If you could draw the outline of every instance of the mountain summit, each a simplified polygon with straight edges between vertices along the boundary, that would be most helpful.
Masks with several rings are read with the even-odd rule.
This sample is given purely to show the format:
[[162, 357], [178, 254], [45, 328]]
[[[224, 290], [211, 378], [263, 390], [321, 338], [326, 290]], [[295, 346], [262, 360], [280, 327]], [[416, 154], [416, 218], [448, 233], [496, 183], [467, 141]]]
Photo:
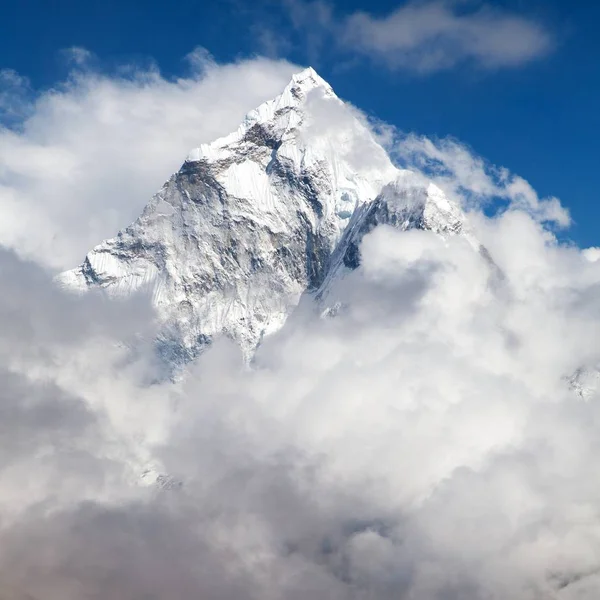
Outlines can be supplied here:
[[249, 358], [263, 337], [279, 329], [305, 292], [315, 292], [342, 270], [356, 268], [360, 238], [376, 224], [387, 223], [403, 229], [417, 227], [450, 234], [461, 230], [461, 214], [433, 184], [416, 186], [410, 173], [395, 167], [357, 110], [339, 100], [330, 86], [311, 67], [293, 76], [281, 95], [249, 113], [236, 132], [191, 151], [181, 168], [152, 199], [134, 223], [92, 250], [78, 268], [58, 276], [63, 286], [78, 291], [102, 287], [110, 296], [123, 297], [142, 289], [150, 292], [162, 326], [157, 346], [169, 365], [181, 365], [193, 359], [219, 334], [235, 340]]

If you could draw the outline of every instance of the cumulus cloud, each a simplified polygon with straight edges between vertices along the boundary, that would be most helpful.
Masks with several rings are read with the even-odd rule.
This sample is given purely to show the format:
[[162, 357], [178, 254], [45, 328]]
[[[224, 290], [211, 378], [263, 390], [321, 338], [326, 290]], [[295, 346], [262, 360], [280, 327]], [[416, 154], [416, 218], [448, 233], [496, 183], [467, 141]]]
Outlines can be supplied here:
[[[596, 472], [600, 418], [597, 378], [589, 377], [586, 395], [578, 393], [572, 376], [600, 365], [599, 250], [559, 244], [547, 223], [563, 210], [555, 200], [553, 212], [511, 175], [493, 169], [460, 145], [413, 138], [396, 151], [425, 173], [426, 168], [468, 211], [468, 227], [477, 244], [458, 235], [443, 239], [430, 232], [378, 227], [362, 240], [360, 267], [340, 281], [346, 307], [328, 319], [309, 300], [281, 332], [264, 340], [251, 370], [244, 365], [238, 349], [223, 339], [215, 343], [177, 384], [152, 381], [152, 315], [146, 297], [111, 303], [98, 296], [72, 297], [54, 288], [47, 272], [48, 258], [27, 262], [32, 238], [11, 242], [17, 250], [0, 250], [0, 269], [4, 292], [0, 297], [0, 597], [12, 600], [51, 600], [172, 598], [303, 600], [308, 597], [337, 599], [478, 600], [596, 599], [600, 590], [600, 479]], [[69, 195], [49, 227], [65, 236], [65, 249], [77, 245], [70, 208], [80, 199]], [[481, 202], [501, 194], [511, 208], [485, 216]], [[152, 145], [156, 128], [139, 126], [140, 144]], [[40, 190], [55, 175], [37, 165]], [[213, 69], [227, 69], [203, 63], [208, 79]], [[58, 133], [50, 127], [47, 143]], [[228, 67], [238, 77], [240, 65]], [[92, 183], [97, 172], [85, 171]]]
[[218, 66], [205, 51], [197, 50], [188, 57], [189, 75], [173, 79], [162, 77], [157, 67], [144, 68], [128, 65], [122, 66], [114, 76], [89, 67], [90, 53], [83, 49], [74, 47], [67, 54], [74, 67], [68, 79], [41, 93], [28, 93], [27, 81], [16, 73], [4, 71], [0, 75], [0, 111], [11, 117], [0, 131], [0, 207], [3, 217], [0, 227], [0, 244], [18, 251], [21, 255], [44, 263], [53, 269], [64, 269], [77, 265], [89, 249], [134, 219], [151, 196], [181, 164], [191, 149], [234, 130], [247, 111], [279, 93], [297, 68], [286, 62], [259, 58]]
[[578, 597], [593, 598], [598, 543], [595, 506], [600, 488], [590, 469], [596, 451], [597, 395], [585, 402], [572, 391], [567, 376], [581, 364], [594, 364], [599, 358], [595, 341], [600, 323], [595, 298], [600, 270], [576, 249], [562, 246], [531, 216], [517, 209], [492, 219], [473, 215], [471, 225], [488, 253], [478, 253], [460, 235], [444, 241], [429, 232], [377, 229], [362, 242], [362, 266], [343, 283], [348, 308], [331, 320], [306, 321], [270, 340], [260, 351], [255, 371], [231, 377], [232, 360], [224, 347], [204, 356], [186, 390], [188, 407], [175, 429], [179, 443], [168, 448], [165, 461], [176, 474], [190, 482], [187, 488], [220, 507], [220, 519], [251, 519], [251, 531], [232, 532], [234, 543], [263, 549], [258, 554], [282, 574], [302, 563], [321, 574], [318, 595], [381, 598], [497, 598]]
[[420, 172], [437, 183], [450, 197], [467, 209], [477, 208], [483, 205], [499, 201], [505, 202], [510, 209], [520, 209], [531, 213], [537, 219], [555, 224], [560, 227], [567, 227], [570, 223], [569, 212], [556, 197], [541, 198], [526, 180], [505, 168], [492, 165], [458, 140], [448, 138], [436, 140], [414, 134], [405, 135], [388, 131], [387, 139], [382, 140], [390, 149], [400, 163], [413, 170]]
[[[203, 356], [182, 384], [145, 386], [116, 360], [119, 349], [109, 351], [112, 333], [103, 333], [104, 344], [89, 344], [87, 330], [60, 353], [49, 344], [12, 368], [20, 384], [5, 384], [5, 428], [24, 435], [4, 436], [0, 572], [7, 597], [82, 598], [193, 598], [419, 598], [595, 598], [600, 588], [598, 573], [600, 480], [594, 474], [600, 416], [596, 391], [585, 400], [572, 391], [568, 378], [579, 366], [599, 363], [600, 315], [596, 303], [600, 268], [575, 247], [563, 247], [531, 215], [516, 209], [494, 218], [471, 214], [471, 227], [488, 252], [479, 253], [459, 235], [443, 240], [430, 232], [377, 228], [363, 240], [361, 267], [343, 281], [347, 309], [325, 321], [309, 313], [263, 345], [252, 370], [244, 369], [237, 349], [223, 341]], [[163, 485], [140, 485], [145, 464], [153, 470], [152, 480]], [[82, 383], [73, 375], [85, 365], [91, 373]], [[105, 319], [102, 311], [90, 311], [91, 321]]]
[[303, 0], [286, 0], [285, 4], [292, 26], [304, 35], [309, 56], [317, 58], [324, 48], [333, 46], [340, 52], [366, 56], [393, 69], [403, 69], [426, 74], [470, 63], [485, 69], [511, 68], [518, 67], [547, 55], [552, 51], [554, 44], [553, 36], [549, 29], [532, 18], [482, 2], [466, 2], [462, 0], [412, 0], [403, 3], [387, 14], [379, 16], [365, 11], [357, 11], [343, 15], [336, 12], [331, 4], [322, 0], [307, 2]]

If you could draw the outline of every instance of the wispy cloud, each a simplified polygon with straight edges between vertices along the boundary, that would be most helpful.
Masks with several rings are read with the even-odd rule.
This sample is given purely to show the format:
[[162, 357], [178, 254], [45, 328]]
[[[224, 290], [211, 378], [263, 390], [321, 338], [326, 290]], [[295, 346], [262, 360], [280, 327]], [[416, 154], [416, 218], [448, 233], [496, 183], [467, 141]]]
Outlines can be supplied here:
[[27, 78], [10, 69], [0, 69], [0, 122], [15, 124], [19, 122], [27, 116], [29, 112], [29, 106], [28, 97], [31, 92], [30, 88], [30, 84]]
[[309, 52], [314, 54], [315, 46], [328, 44], [345, 53], [367, 56], [393, 69], [403, 69], [423, 73], [430, 73], [469, 63], [485, 69], [511, 68], [518, 67], [551, 53], [554, 45], [553, 36], [547, 27], [533, 19], [486, 3], [461, 0], [413, 0], [402, 4], [388, 14], [381, 16], [364, 11], [359, 11], [344, 15], [335, 12], [333, 5], [322, 1], [287, 0], [284, 4], [287, 8], [292, 26], [305, 36]]
[[453, 138], [434, 139], [414, 134], [404, 135], [392, 130], [388, 132], [387, 146], [398, 162], [409, 169], [420, 172], [440, 186], [448, 196], [460, 203], [467, 210], [480, 208], [498, 201], [505, 202], [511, 210], [517, 209], [527, 212], [538, 220], [554, 224], [560, 227], [567, 227], [571, 221], [568, 211], [556, 197], [540, 198], [536, 191], [523, 177], [513, 174], [506, 168], [492, 165], [463, 143]]
[[522, 65], [548, 53], [552, 47], [552, 36], [542, 25], [524, 17], [486, 5], [464, 12], [465, 2], [460, 0], [411, 1], [381, 19], [362, 12], [352, 14], [345, 23], [343, 42], [346, 46], [384, 61], [392, 68], [406, 68], [427, 72], [450, 68], [466, 61], [471, 61], [485, 68], [514, 67]]

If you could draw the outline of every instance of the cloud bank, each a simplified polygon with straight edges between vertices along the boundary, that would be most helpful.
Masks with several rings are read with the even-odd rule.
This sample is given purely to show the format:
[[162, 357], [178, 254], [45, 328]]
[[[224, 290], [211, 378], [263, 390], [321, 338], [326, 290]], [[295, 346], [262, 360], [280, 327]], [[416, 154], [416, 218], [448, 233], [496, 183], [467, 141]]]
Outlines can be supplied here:
[[[431, 233], [378, 228], [363, 241], [361, 268], [344, 281], [347, 310], [327, 321], [307, 314], [262, 346], [254, 371], [244, 369], [237, 349], [223, 341], [206, 353], [183, 384], [144, 386], [145, 360], [131, 361], [108, 306], [84, 307], [89, 325], [72, 324], [72, 301], [51, 290], [38, 301], [56, 310], [40, 312], [36, 303], [18, 309], [36, 324], [32, 343], [20, 343], [21, 329], [6, 327], [15, 310], [3, 305], [3, 443], [0, 485], [0, 573], [6, 598], [300, 598], [310, 596], [340, 598], [594, 598], [600, 588], [598, 569], [600, 480], [594, 475], [600, 414], [594, 388], [584, 399], [574, 391], [568, 379], [580, 366], [598, 364], [600, 266], [575, 248], [562, 247], [529, 215], [516, 209], [495, 219], [471, 216], [471, 224], [490, 255], [479, 254], [459, 236], [444, 242]], [[20, 264], [11, 277], [28, 278], [26, 265]], [[34, 277], [37, 295], [44, 287]], [[19, 260], [3, 254], [3, 263]]]
[[[413, 138], [396, 150], [417, 166], [423, 156], [438, 166], [437, 177], [469, 211], [469, 228], [485, 250], [478, 251], [460, 235], [444, 240], [429, 232], [377, 228], [363, 240], [361, 266], [341, 282], [347, 306], [336, 317], [324, 319], [308, 303], [280, 333], [265, 340], [252, 371], [243, 366], [239, 351], [225, 340], [215, 344], [178, 384], [147, 383], [152, 379], [150, 308], [144, 296], [113, 304], [93, 295], [73, 298], [54, 288], [46, 269], [51, 260], [31, 247], [47, 231], [61, 234], [66, 261], [98, 207], [69, 194], [36, 236], [3, 237], [0, 264], [4, 290], [0, 297], [0, 423], [0, 597], [10, 600], [148, 599], [279, 599], [534, 600], [541, 598], [596, 600], [600, 591], [600, 480], [596, 468], [600, 414], [597, 384], [600, 271], [597, 251], [558, 243], [547, 222], [566, 218], [558, 202], [510, 191], [515, 175], [502, 178], [461, 146]], [[284, 71], [288, 65], [258, 61], [212, 68], [193, 85], [201, 85], [214, 68], [254, 78]], [[161, 82], [155, 90], [167, 114], [181, 106], [181, 92], [160, 95], [173, 84]], [[153, 146], [157, 129], [132, 121], [137, 147]], [[39, 190], [52, 186], [56, 171], [40, 167], [32, 153]], [[490, 216], [481, 205], [501, 191], [508, 208]], [[87, 112], [86, 131], [100, 132], [106, 117], [100, 109]], [[189, 131], [177, 128], [161, 159], [188, 142]], [[50, 147], [63, 115], [44, 119]], [[99, 175], [82, 169], [79, 189], [87, 190]], [[121, 77], [103, 83], [124, 106], [132, 96], [114, 94]], [[31, 188], [29, 178], [14, 179], [15, 194]], [[215, 130], [229, 126], [229, 114], [209, 125]], [[13, 140], [28, 136], [28, 128], [6, 133]], [[43, 102], [27, 119], [47, 114]], [[109, 103], [111, 114], [119, 115], [125, 107]], [[79, 230], [69, 207], [83, 219]], [[138, 100], [140, 83], [130, 84]]]

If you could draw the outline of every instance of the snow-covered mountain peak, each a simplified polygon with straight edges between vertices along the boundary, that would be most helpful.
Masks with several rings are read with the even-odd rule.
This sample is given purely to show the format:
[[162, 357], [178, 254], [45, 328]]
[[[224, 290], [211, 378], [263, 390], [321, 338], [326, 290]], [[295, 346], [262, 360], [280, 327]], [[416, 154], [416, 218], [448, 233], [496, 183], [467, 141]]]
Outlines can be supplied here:
[[293, 75], [291, 81], [286, 90], [291, 87], [298, 86], [305, 92], [318, 87], [323, 87], [329, 90], [334, 94], [333, 90], [329, 83], [322, 78], [312, 67], [308, 67], [303, 70]]
[[310, 95], [317, 94], [321, 100], [335, 100], [339, 106], [343, 105], [329, 84], [317, 74], [315, 70], [310, 67], [292, 76], [291, 80], [280, 95], [273, 99], [265, 102], [248, 113], [239, 127], [236, 131], [209, 144], [204, 144], [190, 152], [187, 161], [210, 160], [224, 160], [230, 156], [235, 147], [253, 137], [257, 132], [266, 133], [273, 137], [274, 143], [280, 143], [285, 134], [294, 131], [303, 124], [310, 113], [306, 105]]
[[318, 94], [325, 98], [339, 100], [330, 85], [315, 72], [314, 68], [310, 67], [293, 75], [291, 80], [280, 95], [275, 98], [264, 103], [249, 113], [246, 118], [243, 125], [251, 125], [255, 123], [265, 123], [274, 121], [277, 117], [292, 110], [301, 113], [310, 94]]
[[330, 84], [323, 79], [318, 74], [311, 66], [306, 69], [293, 75], [291, 80], [282, 93], [276, 100], [279, 109], [288, 106], [297, 106], [306, 98], [308, 94], [316, 90], [321, 90], [326, 97], [333, 98], [337, 97]]
[[185, 162], [209, 164], [217, 181], [236, 196], [251, 199], [255, 207], [277, 219], [282, 212], [269, 191], [275, 175], [280, 178], [284, 172], [307, 175], [312, 180], [319, 180], [318, 187], [327, 200], [321, 207], [326, 220], [332, 220], [333, 236], [339, 238], [355, 207], [363, 202], [373, 199], [385, 184], [393, 180], [399, 172], [374, 137], [362, 115], [337, 97], [330, 86], [311, 67], [294, 76], [281, 94], [250, 112], [236, 131], [229, 135], [193, 150]]
[[282, 94], [249, 113], [236, 132], [194, 150], [182, 166], [146, 206], [141, 216], [131, 225], [89, 252], [81, 266], [60, 276], [61, 283], [72, 290], [103, 289], [112, 297], [125, 296], [142, 289], [150, 293], [162, 327], [157, 347], [168, 369], [192, 360], [215, 336], [225, 335], [237, 341], [248, 358], [264, 336], [279, 329], [305, 293], [315, 293], [342, 268], [352, 268], [354, 248], [368, 229], [381, 221], [404, 228], [415, 226], [451, 233], [461, 230], [461, 218], [437, 187], [409, 185], [410, 173], [396, 168], [371, 131], [364, 117], [355, 109], [341, 101], [312, 68], [295, 74]]

